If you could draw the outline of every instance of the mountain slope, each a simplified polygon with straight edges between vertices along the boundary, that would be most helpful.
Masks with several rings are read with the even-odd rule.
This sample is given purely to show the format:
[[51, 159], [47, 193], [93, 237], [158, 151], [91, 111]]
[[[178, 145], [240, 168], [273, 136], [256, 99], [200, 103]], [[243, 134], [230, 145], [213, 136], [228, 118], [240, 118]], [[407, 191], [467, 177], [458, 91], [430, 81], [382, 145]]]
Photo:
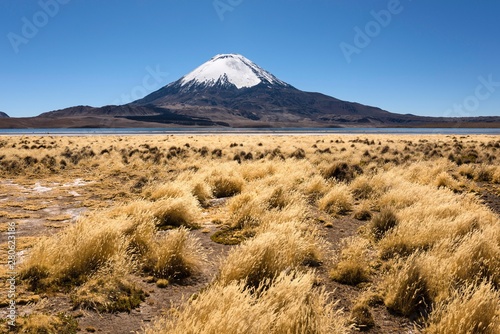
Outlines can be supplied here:
[[500, 127], [500, 117], [452, 118], [435, 118], [396, 114], [374, 107], [341, 100], [319, 93], [302, 91], [281, 80], [243, 56], [236, 54], [222, 54], [214, 57], [178, 80], [169, 84], [141, 99], [126, 105], [101, 107], [79, 106], [44, 113], [37, 117], [16, 119], [3, 117], [0, 127], [109, 127], [202, 126], [262, 127], [475, 127]]
[[214, 57], [180, 79], [133, 103], [138, 106], [149, 104], [168, 109], [178, 114], [207, 117], [214, 121], [229, 120], [230, 124], [235, 122], [239, 124], [244, 121], [249, 124], [278, 123], [296, 124], [306, 123], [326, 126], [338, 123], [363, 123], [376, 125], [396, 121], [396, 123], [415, 121], [418, 117], [407, 115], [399, 115], [390, 113], [381, 109], [360, 104], [344, 101], [318, 93], [304, 92], [281, 80], [241, 55], [233, 54], [223, 54]]
[[5, 113], [0, 111], [0, 118], [10, 118], [8, 117], [10, 116]]
[[141, 106], [135, 105], [129, 105], [117, 106], [111, 105], [98, 108], [87, 106], [79, 106], [43, 113], [36, 118], [41, 119], [52, 119], [60, 121], [64, 119], [77, 118], [84, 118], [88, 119], [97, 117], [102, 118], [125, 118], [133, 121], [146, 122], [151, 122], [167, 124], [189, 125], [208, 126], [213, 126], [217, 125], [224, 126], [228, 126], [228, 124], [223, 122], [216, 123], [207, 118], [201, 117], [192, 117], [185, 115], [181, 115], [170, 112], [168, 109], [162, 108], [152, 105], [145, 105]]
[[110, 116], [114, 117], [119, 116], [139, 116], [156, 115], [162, 112], [158, 108], [149, 106], [133, 106], [129, 105], [117, 106], [112, 105], [98, 108], [89, 106], [77, 106], [54, 111], [43, 113], [37, 117], [64, 117], [87, 116]]

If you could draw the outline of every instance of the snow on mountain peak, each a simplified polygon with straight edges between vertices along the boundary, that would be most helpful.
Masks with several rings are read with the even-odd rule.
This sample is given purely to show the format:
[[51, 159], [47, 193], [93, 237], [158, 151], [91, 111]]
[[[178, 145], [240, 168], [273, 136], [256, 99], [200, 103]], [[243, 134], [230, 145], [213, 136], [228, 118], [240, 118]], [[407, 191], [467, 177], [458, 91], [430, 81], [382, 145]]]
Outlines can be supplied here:
[[190, 86], [196, 84], [215, 85], [219, 82], [224, 83], [228, 82], [236, 86], [238, 89], [252, 87], [257, 85], [262, 82], [266, 82], [272, 84], [287, 85], [286, 83], [278, 79], [270, 73], [261, 68], [251, 61], [243, 56], [238, 54], [221, 54], [214, 57], [185, 76], [181, 80], [181, 86]]

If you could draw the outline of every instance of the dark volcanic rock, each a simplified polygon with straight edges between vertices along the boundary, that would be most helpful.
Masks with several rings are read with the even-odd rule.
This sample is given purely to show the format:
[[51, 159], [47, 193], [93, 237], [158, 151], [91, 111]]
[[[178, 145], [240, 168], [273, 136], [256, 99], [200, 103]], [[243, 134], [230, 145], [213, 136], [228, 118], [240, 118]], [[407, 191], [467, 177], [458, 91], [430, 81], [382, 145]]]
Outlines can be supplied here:
[[302, 91], [280, 80], [241, 55], [231, 55], [216, 56], [187, 75], [132, 104], [136, 106], [151, 105], [167, 108], [175, 113], [195, 117], [207, 117], [214, 121], [246, 121], [250, 123], [253, 121], [273, 123], [296, 123], [298, 127], [305, 122], [328, 126], [344, 123], [374, 125], [409, 123], [420, 121], [422, 118], [416, 116], [394, 114], [378, 108], [340, 100], [323, 94]]

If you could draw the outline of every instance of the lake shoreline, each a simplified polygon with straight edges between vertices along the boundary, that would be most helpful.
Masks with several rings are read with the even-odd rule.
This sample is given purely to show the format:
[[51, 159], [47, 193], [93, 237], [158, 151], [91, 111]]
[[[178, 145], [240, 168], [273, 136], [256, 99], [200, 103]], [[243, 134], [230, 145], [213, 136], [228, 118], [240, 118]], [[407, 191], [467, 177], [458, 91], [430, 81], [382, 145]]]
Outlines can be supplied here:
[[52, 128], [40, 129], [0, 129], [0, 136], [27, 135], [240, 135], [323, 135], [346, 134], [376, 134], [441, 135], [500, 135], [500, 128], [257, 128], [148, 128]]

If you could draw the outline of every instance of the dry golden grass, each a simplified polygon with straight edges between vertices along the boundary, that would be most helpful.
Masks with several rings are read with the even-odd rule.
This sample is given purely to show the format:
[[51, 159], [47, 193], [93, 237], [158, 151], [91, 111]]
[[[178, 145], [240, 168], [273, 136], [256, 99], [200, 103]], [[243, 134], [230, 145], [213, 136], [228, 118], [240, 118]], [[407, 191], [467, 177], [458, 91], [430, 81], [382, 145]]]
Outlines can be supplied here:
[[354, 201], [352, 195], [348, 186], [344, 184], [336, 184], [338, 183], [332, 185], [330, 191], [323, 196], [318, 202], [319, 209], [323, 210], [332, 215], [343, 215], [347, 213], [352, 210]]
[[28, 280], [33, 290], [54, 284], [80, 284], [86, 281], [89, 275], [94, 273], [120, 252], [125, 257], [125, 241], [121, 231], [123, 227], [116, 221], [110, 220], [98, 221], [96, 217], [89, 216], [81, 219], [76, 223], [52, 237], [46, 237], [39, 241], [31, 251], [29, 257], [23, 264], [21, 276]]
[[283, 271], [292, 268], [297, 268], [304, 265], [317, 265], [324, 260], [326, 246], [324, 241], [320, 238], [315, 230], [302, 223], [291, 221], [287, 223], [273, 224], [264, 228], [253, 238], [232, 249], [222, 263], [217, 281], [224, 285], [234, 281], [240, 281], [249, 286], [256, 287], [267, 279], [271, 279], [277, 276]]
[[164, 228], [169, 228], [182, 226], [192, 228], [196, 228], [199, 226], [196, 222], [199, 216], [200, 212], [198, 201], [190, 194], [177, 198], [164, 198], [157, 201], [139, 200], [133, 201], [123, 206], [119, 206], [114, 209], [115, 214], [125, 214], [135, 219], [144, 220], [148, 220], [155, 219], [157, 227]]
[[118, 258], [102, 268], [74, 291], [71, 296], [72, 302], [75, 307], [80, 307], [94, 310], [100, 312], [129, 312], [140, 305], [145, 299], [145, 295], [144, 291], [132, 282], [129, 272], [132, 266], [129, 259]]
[[220, 164], [209, 173], [206, 178], [206, 181], [212, 190], [213, 196], [219, 198], [230, 197], [239, 194], [242, 190], [245, 183], [243, 177], [239, 173], [235, 171], [234, 163], [223, 163], [225, 164]]
[[325, 333], [340, 334], [350, 332], [346, 317], [340, 312], [334, 310], [334, 305], [328, 301], [327, 293], [323, 290], [314, 287], [315, 279], [313, 273], [300, 273], [292, 271], [286, 274], [281, 274], [273, 281], [264, 281], [254, 290], [247, 289], [244, 283], [234, 281], [228, 284], [216, 283], [190, 301], [183, 309], [173, 311], [167, 316], [160, 318], [150, 327], [145, 330], [145, 334], [178, 333], [210, 333], [214, 334], [235, 333]]
[[474, 284], [465, 285], [459, 290], [454, 291], [449, 299], [436, 305], [428, 321], [428, 326], [423, 333], [431, 334], [442, 334], [449, 333], [464, 334], [473, 333], [496, 334], [500, 333], [500, 293], [490, 284], [482, 282], [478, 285]]
[[[107, 291], [115, 289], [118, 295], [123, 291], [135, 295], [136, 289], [124, 279], [138, 268], [146, 273], [150, 273], [157, 277], [163, 277], [180, 279], [199, 272], [206, 257], [197, 240], [184, 228], [169, 231], [159, 236], [154, 219], [130, 219], [123, 215], [116, 217], [112, 212], [101, 212], [81, 218], [78, 222], [53, 236], [44, 238], [37, 243], [22, 266], [21, 275], [28, 283], [32, 290], [56, 289], [65, 286], [81, 286], [76, 296], [77, 304], [95, 307], [97, 309], [110, 311], [114, 309], [123, 310], [126, 305], [116, 306], [124, 299], [113, 300], [109, 306], [102, 300], [110, 295]], [[108, 285], [102, 286], [100, 282], [107, 281]]]
[[60, 314], [54, 315], [37, 312], [21, 318], [17, 320], [16, 331], [20, 333], [36, 334], [45, 333], [75, 333], [78, 327], [77, 321], [69, 315], [65, 314]]
[[[34, 290], [72, 291], [73, 304], [102, 311], [129, 310], [140, 304], [143, 297], [136, 283], [144, 276], [152, 276], [145, 284], [157, 284], [167, 291], [180, 280], [192, 275], [206, 276], [205, 270], [210, 267], [215, 278], [198, 296], [147, 329], [147, 333], [222, 332], [228, 328], [250, 333], [347, 332], [346, 315], [335, 314], [325, 292], [315, 286], [316, 276], [308, 271], [310, 266], [328, 266], [332, 279], [345, 284], [365, 283], [355, 289], [367, 287], [376, 291], [388, 309], [418, 321], [428, 333], [497, 333], [500, 280], [500, 223], [498, 214], [492, 211], [499, 196], [500, 170], [497, 159], [500, 148], [499, 138], [488, 136], [455, 136], [330, 135], [324, 136], [172, 136], [7, 137], [0, 138], [0, 189], [4, 195], [0, 202], [0, 223], [15, 219], [20, 229], [29, 229], [34, 220], [66, 221], [56, 235], [34, 240], [20, 264], [23, 281]], [[191, 229], [199, 227], [206, 233], [217, 230], [213, 240], [233, 245], [220, 260], [219, 268], [208, 263], [217, 259], [207, 254]], [[45, 218], [44, 207], [62, 200], [68, 205], [91, 208], [87, 214], [74, 221], [64, 213]], [[357, 327], [380, 325], [370, 303], [353, 303], [352, 316]], [[343, 222], [364, 227], [347, 229], [349, 238], [338, 244]], [[41, 185], [53, 188], [41, 198], [33, 190], [39, 180]], [[42, 320], [34, 321], [59, 329], [60, 323]], [[18, 200], [12, 193], [20, 191], [27, 200]], [[81, 192], [75, 182], [79, 179], [86, 181]], [[323, 234], [335, 240], [335, 244], [326, 243]], [[82, 196], [68, 195], [71, 189]], [[491, 202], [481, 202], [481, 195]], [[338, 257], [331, 255], [338, 248]], [[212, 305], [222, 305], [219, 311]]]
[[340, 283], [352, 285], [356, 285], [360, 283], [370, 281], [370, 258], [368, 241], [362, 238], [354, 237], [349, 239], [344, 239], [344, 245], [342, 245], [342, 250], [338, 260], [334, 265], [330, 272], [330, 277], [334, 280]]
[[369, 225], [371, 233], [373, 234], [376, 240], [380, 240], [384, 235], [397, 226], [398, 222], [398, 218], [397, 217], [391, 208], [382, 208], [379, 213], [374, 216]]
[[383, 282], [383, 288], [386, 290], [384, 302], [387, 307], [392, 311], [400, 314], [406, 316], [423, 315], [431, 306], [431, 299], [429, 295], [429, 290], [428, 283], [423, 275], [419, 261], [421, 261], [421, 254], [415, 254], [408, 258], [398, 261], [394, 266], [392, 270]]
[[207, 255], [206, 251], [202, 250], [198, 240], [191, 235], [187, 229], [183, 228], [169, 231], [163, 236], [157, 238], [148, 245], [148, 251], [143, 254], [142, 264], [145, 271], [152, 274], [156, 277], [161, 278], [170, 278], [181, 279], [195, 274], [201, 271]]

